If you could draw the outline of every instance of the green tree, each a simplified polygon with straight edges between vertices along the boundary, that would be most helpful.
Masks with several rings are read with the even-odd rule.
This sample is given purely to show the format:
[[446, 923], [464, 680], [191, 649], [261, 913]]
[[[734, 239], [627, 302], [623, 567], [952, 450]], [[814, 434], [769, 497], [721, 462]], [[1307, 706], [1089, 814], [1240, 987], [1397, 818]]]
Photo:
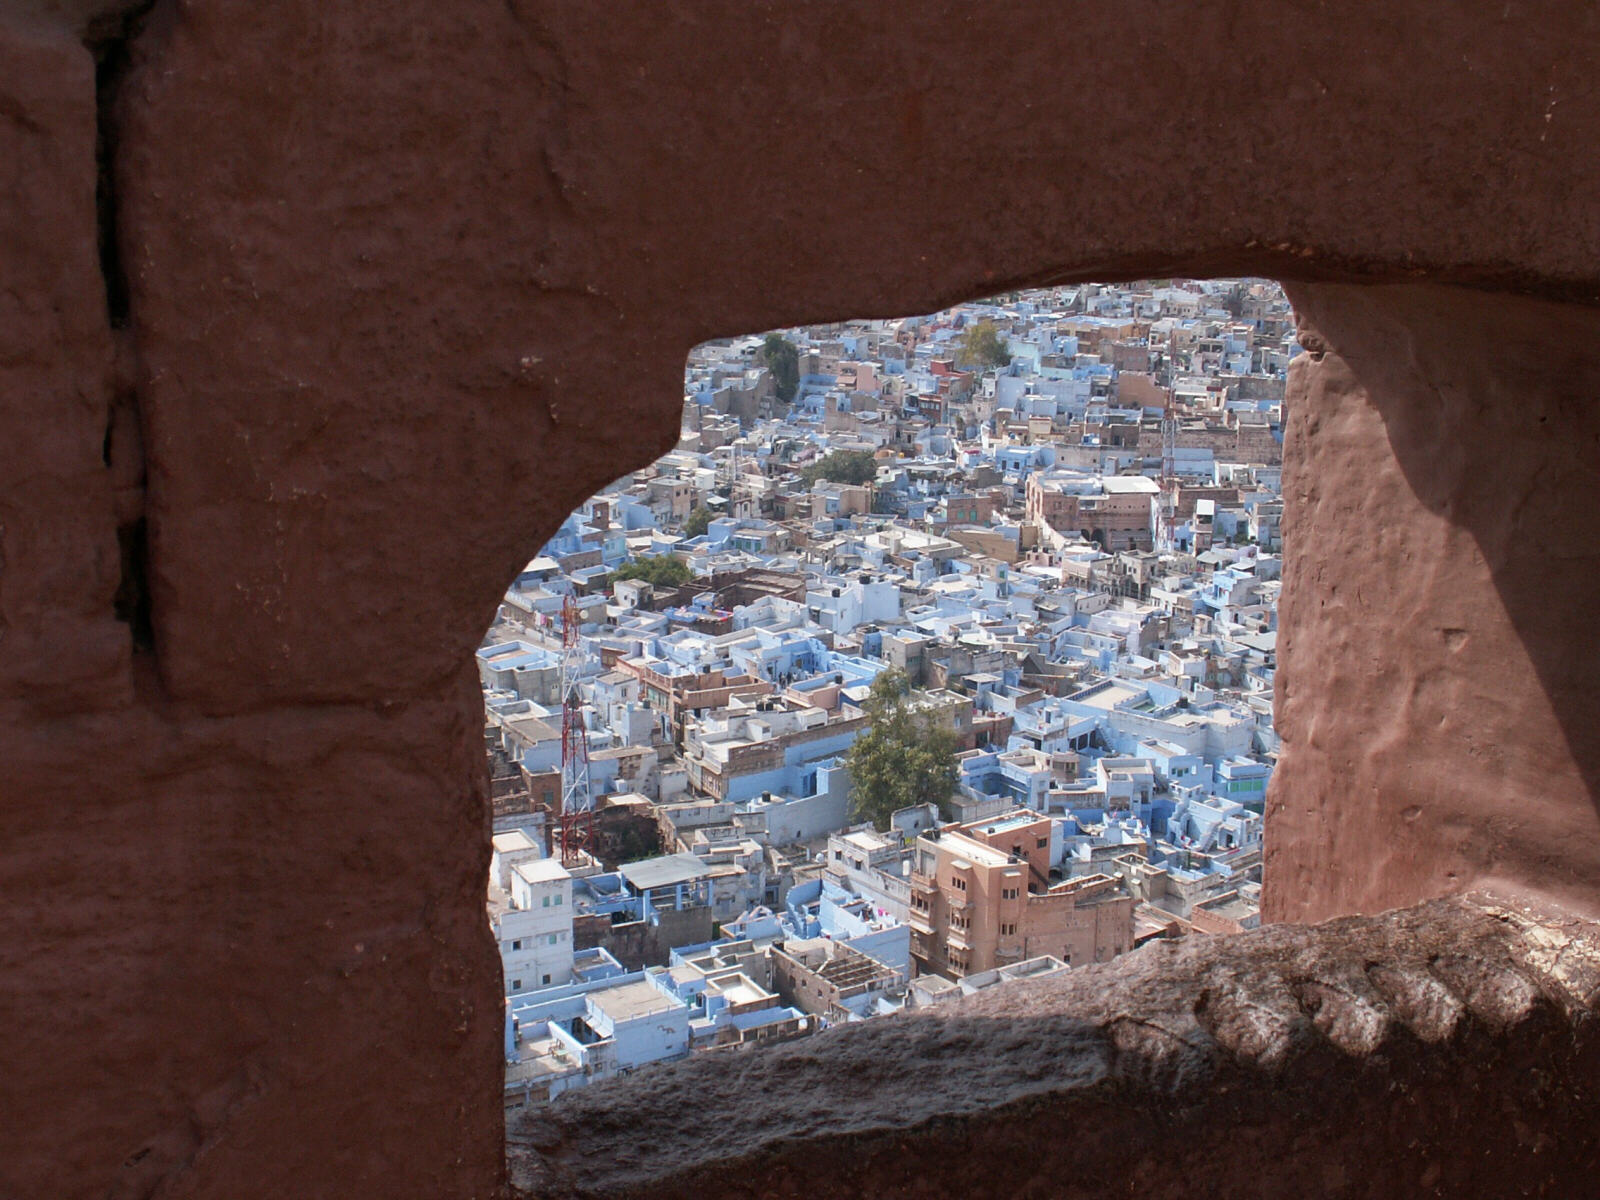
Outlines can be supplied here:
[[869, 452], [836, 451], [827, 455], [804, 468], [800, 473], [801, 480], [808, 487], [819, 480], [859, 485], [872, 481], [876, 476], [877, 466], [875, 457]]
[[956, 358], [958, 365], [970, 365], [986, 368], [1004, 367], [1012, 360], [1006, 340], [992, 321], [985, 319], [976, 322], [965, 330], [957, 344]]
[[870, 726], [858, 736], [844, 758], [852, 779], [851, 812], [853, 820], [870, 820], [877, 828], [887, 828], [892, 814], [902, 808], [932, 802], [947, 819], [958, 778], [956, 759], [958, 741], [952, 731], [931, 723], [928, 715], [911, 706], [908, 679], [903, 671], [892, 667], [877, 675], [864, 706]]
[[707, 508], [702, 505], [697, 505], [686, 518], [683, 528], [684, 536], [691, 538], [700, 536], [706, 533], [711, 519], [711, 514]]
[[778, 399], [786, 404], [793, 400], [799, 382], [798, 351], [795, 345], [779, 333], [767, 333], [756, 358], [773, 374]]
[[643, 556], [625, 564], [607, 577], [607, 587], [620, 580], [641, 579], [657, 586], [670, 587], [681, 586], [690, 580], [692, 572], [686, 563], [673, 555]]

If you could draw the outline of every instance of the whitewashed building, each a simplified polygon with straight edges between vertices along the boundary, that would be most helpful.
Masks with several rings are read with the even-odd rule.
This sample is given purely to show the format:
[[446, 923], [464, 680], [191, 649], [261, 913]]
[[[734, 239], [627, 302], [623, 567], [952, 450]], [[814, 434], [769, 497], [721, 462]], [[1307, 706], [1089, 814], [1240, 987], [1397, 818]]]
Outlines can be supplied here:
[[510, 869], [509, 908], [501, 912], [494, 923], [503, 963], [505, 988], [508, 994], [568, 983], [572, 977], [573, 958], [572, 877], [558, 860], [542, 858], [519, 862]]

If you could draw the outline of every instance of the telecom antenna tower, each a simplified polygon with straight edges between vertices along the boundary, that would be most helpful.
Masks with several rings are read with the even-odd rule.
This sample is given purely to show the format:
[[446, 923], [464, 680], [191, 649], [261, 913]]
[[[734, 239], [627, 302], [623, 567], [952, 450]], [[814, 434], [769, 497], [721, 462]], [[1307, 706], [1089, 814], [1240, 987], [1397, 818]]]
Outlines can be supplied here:
[[1170, 552], [1175, 549], [1175, 515], [1177, 494], [1176, 439], [1179, 424], [1176, 409], [1175, 388], [1169, 388], [1168, 404], [1161, 420], [1162, 454], [1161, 481], [1161, 535], [1159, 548]]
[[559, 818], [561, 861], [567, 867], [579, 865], [584, 852], [591, 849], [593, 831], [592, 798], [588, 742], [583, 720], [579, 681], [584, 662], [580, 631], [580, 616], [575, 597], [567, 595], [562, 603], [562, 649], [560, 692], [563, 699], [561, 752], [562, 778]]

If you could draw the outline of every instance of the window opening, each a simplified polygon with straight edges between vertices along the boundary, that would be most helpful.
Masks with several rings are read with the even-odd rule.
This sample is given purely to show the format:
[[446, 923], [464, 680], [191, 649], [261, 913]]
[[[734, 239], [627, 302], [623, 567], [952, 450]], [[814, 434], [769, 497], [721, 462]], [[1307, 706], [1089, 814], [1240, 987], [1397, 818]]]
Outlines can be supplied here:
[[[1248, 929], [1258, 920], [1262, 815], [1276, 747], [1271, 718], [1280, 555], [1282, 399], [1296, 325], [1280, 289], [1267, 281], [1169, 279], [1015, 292], [918, 317], [840, 322], [709, 342], [689, 353], [678, 447], [586, 500], [517, 574], [479, 651], [495, 830], [489, 903], [507, 978], [507, 1067], [519, 1104], [727, 1042], [770, 1041], [1116, 956], [1153, 938]], [[632, 1020], [652, 1025], [647, 1061], [628, 1061]]]

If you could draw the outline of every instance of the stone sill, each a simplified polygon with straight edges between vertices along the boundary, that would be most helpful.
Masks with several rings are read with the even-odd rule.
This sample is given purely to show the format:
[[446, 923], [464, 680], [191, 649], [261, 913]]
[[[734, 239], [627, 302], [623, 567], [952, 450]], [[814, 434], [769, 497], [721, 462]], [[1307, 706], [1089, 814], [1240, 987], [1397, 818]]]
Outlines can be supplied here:
[[1583, 922], [1477, 896], [1311, 926], [1274, 926], [1244, 934], [1155, 943], [1115, 961], [928, 1010], [843, 1028], [784, 1045], [693, 1059], [586, 1089], [513, 1117], [506, 1132], [512, 1184], [526, 1197], [740, 1197], [1108, 1196], [1112, 1197], [1583, 1195], [1600, 1160], [1600, 1040], [1594, 1015], [1600, 992], [1600, 929]]

